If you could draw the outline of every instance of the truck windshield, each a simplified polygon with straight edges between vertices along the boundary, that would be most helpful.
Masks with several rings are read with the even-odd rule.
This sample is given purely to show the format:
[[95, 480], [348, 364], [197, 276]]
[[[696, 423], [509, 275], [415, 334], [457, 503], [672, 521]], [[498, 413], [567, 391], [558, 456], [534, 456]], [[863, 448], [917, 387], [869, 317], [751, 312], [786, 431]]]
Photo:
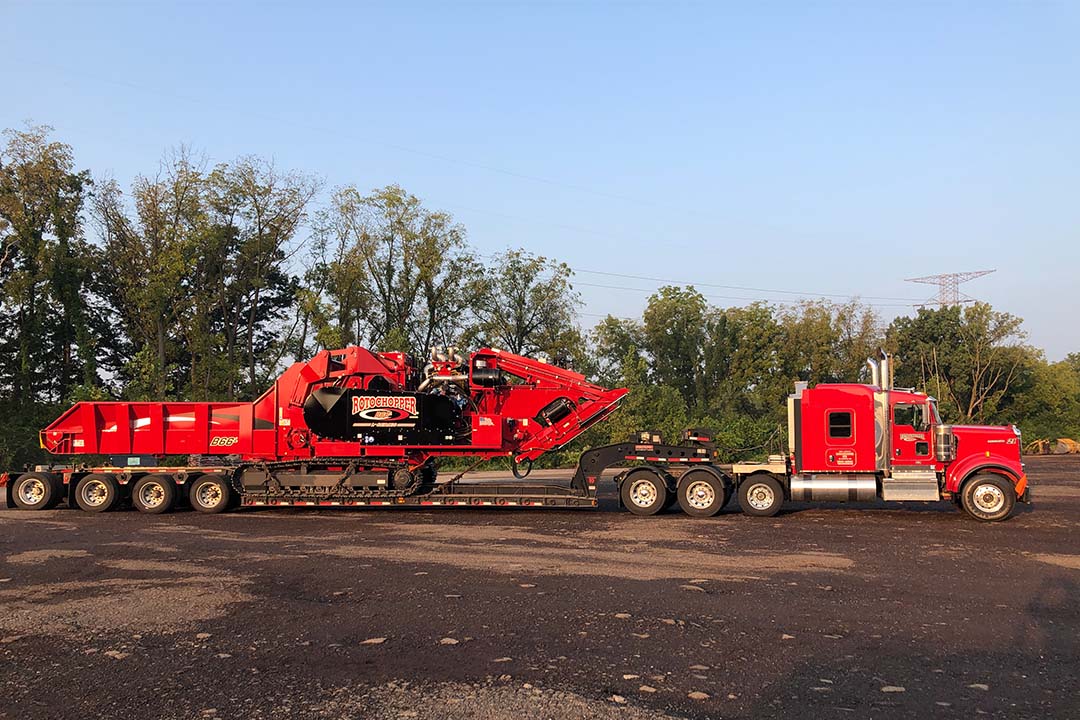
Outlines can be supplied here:
[[937, 407], [936, 400], [930, 399], [927, 406], [928, 414], [928, 420], [934, 425], [941, 425], [941, 419]]

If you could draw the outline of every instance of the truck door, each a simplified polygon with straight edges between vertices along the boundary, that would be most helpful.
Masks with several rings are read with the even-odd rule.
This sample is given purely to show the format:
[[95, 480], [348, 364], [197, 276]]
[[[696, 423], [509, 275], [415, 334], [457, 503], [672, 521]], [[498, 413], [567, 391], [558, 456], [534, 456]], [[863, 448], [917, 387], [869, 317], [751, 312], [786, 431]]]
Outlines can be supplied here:
[[895, 402], [892, 407], [892, 445], [892, 464], [903, 466], [932, 464], [931, 446], [929, 425], [925, 413], [925, 405], [903, 402]]

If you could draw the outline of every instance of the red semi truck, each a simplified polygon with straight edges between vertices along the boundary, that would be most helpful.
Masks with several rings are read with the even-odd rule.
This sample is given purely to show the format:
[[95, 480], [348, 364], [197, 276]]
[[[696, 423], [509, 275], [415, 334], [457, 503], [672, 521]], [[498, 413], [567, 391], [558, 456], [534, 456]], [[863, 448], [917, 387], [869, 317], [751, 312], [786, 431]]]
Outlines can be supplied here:
[[[715, 446], [707, 433], [689, 430], [673, 445], [654, 434], [584, 452], [570, 481], [527, 480], [533, 459], [561, 447], [616, 410], [627, 390], [598, 387], [581, 375], [541, 361], [493, 349], [482, 349], [465, 358], [453, 348], [435, 349], [422, 369], [403, 353], [379, 353], [352, 347], [321, 352], [309, 361], [295, 363], [255, 402], [79, 402], [39, 433], [42, 448], [73, 461], [0, 476], [8, 506], [31, 510], [52, 508], [63, 501], [91, 512], [111, 510], [127, 499], [139, 511], [161, 514], [186, 499], [195, 510], [214, 514], [235, 506], [596, 506], [596, 488], [605, 468], [630, 461], [639, 464], [615, 474], [621, 504], [637, 515], [652, 515], [676, 503], [691, 516], [713, 516], [737, 493], [744, 513], [773, 516], [786, 501], [858, 500], [935, 501], [951, 497], [979, 520], [1001, 520], [1009, 515], [1016, 501], [1028, 498], [1016, 427], [953, 426], [941, 424], [934, 399], [911, 390], [892, 389], [887, 355], [871, 362], [872, 384], [798, 385], [788, 401], [789, 452], [762, 463], [715, 464]], [[482, 481], [439, 477], [435, 461], [445, 457], [510, 458], [514, 480]], [[162, 457], [189, 456], [185, 466], [165, 465]], [[94, 463], [102, 456], [125, 457], [124, 463]]]

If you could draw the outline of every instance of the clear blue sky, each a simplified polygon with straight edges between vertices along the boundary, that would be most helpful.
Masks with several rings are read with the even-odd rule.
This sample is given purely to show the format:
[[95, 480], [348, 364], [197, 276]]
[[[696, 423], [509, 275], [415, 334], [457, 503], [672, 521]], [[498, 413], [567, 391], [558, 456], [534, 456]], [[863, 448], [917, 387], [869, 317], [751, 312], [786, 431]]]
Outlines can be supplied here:
[[[565, 260], [574, 268], [693, 282], [719, 305], [741, 303], [723, 296], [781, 301], [796, 295], [707, 287], [731, 284], [803, 293], [922, 299], [935, 289], [903, 282], [911, 276], [992, 268], [998, 273], [964, 286], [970, 294], [1025, 318], [1031, 341], [1056, 360], [1080, 346], [1080, 5], [1049, 2], [576, 4], [480, 3], [387, 4], [70, 2], [0, 0], [0, 127], [45, 122], [76, 149], [78, 164], [126, 183], [137, 173], [153, 173], [164, 150], [185, 142], [219, 162], [250, 152], [323, 177], [329, 187], [350, 183], [366, 189], [398, 182], [433, 207], [450, 211], [467, 226], [472, 244], [484, 252], [517, 246]], [[635, 317], [657, 282], [578, 272], [587, 326], [606, 313]], [[885, 319], [910, 310], [900, 301], [875, 300]]]

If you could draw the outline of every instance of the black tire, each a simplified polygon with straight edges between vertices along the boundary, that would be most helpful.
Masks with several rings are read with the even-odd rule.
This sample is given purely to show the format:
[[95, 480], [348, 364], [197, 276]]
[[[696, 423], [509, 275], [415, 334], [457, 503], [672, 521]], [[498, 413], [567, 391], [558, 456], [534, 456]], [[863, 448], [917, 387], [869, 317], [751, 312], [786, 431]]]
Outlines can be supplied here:
[[116, 507], [120, 500], [121, 494], [119, 483], [113, 475], [99, 473], [91, 473], [79, 480], [75, 490], [75, 499], [78, 506], [84, 511], [97, 513], [110, 511]]
[[58, 478], [47, 473], [33, 472], [20, 475], [14, 482], [12, 486], [12, 499], [18, 509], [27, 510], [45, 510], [54, 508], [63, 498], [63, 487]]
[[693, 517], [711, 517], [719, 513], [729, 498], [724, 479], [713, 472], [704, 468], [694, 468], [683, 474], [679, 481], [676, 494], [678, 503], [683, 512]]
[[968, 514], [978, 520], [989, 522], [1005, 520], [1015, 508], [1016, 498], [1014, 486], [1002, 476], [990, 473], [977, 474], [965, 482], [961, 490], [961, 505]]
[[633, 514], [641, 516], [650, 516], [659, 513], [665, 506], [669, 494], [663, 477], [655, 471], [645, 468], [639, 468], [629, 472], [623, 479], [620, 489], [622, 504]]
[[138, 511], [149, 514], [161, 514], [171, 511], [175, 505], [177, 494], [176, 486], [172, 479], [163, 475], [146, 475], [138, 480], [131, 489], [131, 503]]
[[751, 516], [770, 517], [776, 515], [780, 510], [784, 501], [783, 489], [778, 481], [772, 475], [762, 474], [754, 474], [743, 480], [739, 487], [739, 499], [741, 508], [744, 513]]
[[231, 505], [233, 493], [228, 480], [224, 476], [216, 474], [208, 474], [200, 477], [189, 486], [189, 500], [192, 508], [197, 511], [209, 514], [215, 514], [223, 512]]

